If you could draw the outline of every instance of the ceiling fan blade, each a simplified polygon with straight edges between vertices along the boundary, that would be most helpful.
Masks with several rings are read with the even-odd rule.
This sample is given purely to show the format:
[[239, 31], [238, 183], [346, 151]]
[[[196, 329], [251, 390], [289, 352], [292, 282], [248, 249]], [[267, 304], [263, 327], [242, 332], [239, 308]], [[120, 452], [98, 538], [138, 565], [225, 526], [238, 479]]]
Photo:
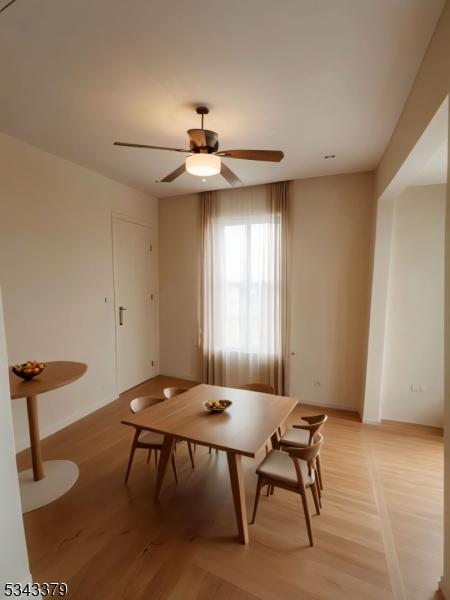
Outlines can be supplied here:
[[225, 150], [215, 153], [219, 156], [230, 158], [243, 159], [250, 160], [263, 161], [278, 162], [282, 160], [285, 154], [281, 151], [271, 150]]
[[167, 182], [165, 183], [171, 182], [184, 173], [186, 169], [184, 162], [183, 164], [179, 166], [179, 167], [169, 174], [163, 179], [162, 178], [161, 182]]
[[238, 185], [242, 183], [241, 181], [222, 161], [221, 164], [221, 174], [227, 181], [233, 187]]
[[114, 145], [126, 147], [140, 148], [147, 149], [155, 149], [162, 150], [175, 151], [185, 153], [190, 153], [191, 151], [187, 149], [180, 149], [178, 148], [164, 147], [147, 145], [131, 143], [119, 142], [114, 142]]
[[14, 3], [17, 0], [10, 0], [9, 2], [0, 9], [0, 13], [7, 9], [10, 5]]

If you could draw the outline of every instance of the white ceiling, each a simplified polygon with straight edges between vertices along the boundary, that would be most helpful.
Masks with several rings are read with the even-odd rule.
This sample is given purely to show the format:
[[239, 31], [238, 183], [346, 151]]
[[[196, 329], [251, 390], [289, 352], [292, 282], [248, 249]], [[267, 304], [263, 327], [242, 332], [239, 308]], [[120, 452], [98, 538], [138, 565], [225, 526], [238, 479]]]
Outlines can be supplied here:
[[[286, 158], [278, 164], [233, 160], [226, 161], [246, 185], [288, 179], [375, 168], [393, 130], [443, 6], [443, 0], [183, 0], [18, 0], [0, 15], [0, 130], [158, 197], [229, 186], [219, 175], [206, 180], [185, 174], [172, 184], [154, 183], [183, 162], [183, 154], [112, 147], [115, 140], [186, 148], [186, 129], [200, 126], [192, 106], [204, 102], [213, 109], [204, 126], [219, 132], [221, 148], [282, 149]], [[336, 153], [335, 160], [323, 160], [324, 154]]]

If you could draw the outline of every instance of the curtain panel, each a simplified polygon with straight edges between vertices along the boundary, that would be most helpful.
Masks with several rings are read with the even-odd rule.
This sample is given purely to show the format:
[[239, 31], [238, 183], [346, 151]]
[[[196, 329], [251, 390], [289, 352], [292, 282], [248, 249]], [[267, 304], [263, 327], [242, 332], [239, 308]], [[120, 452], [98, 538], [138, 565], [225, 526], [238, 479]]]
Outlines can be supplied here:
[[287, 338], [287, 296], [288, 182], [282, 182], [263, 186], [202, 193], [201, 330], [201, 344], [203, 359], [203, 380], [208, 383], [235, 387], [252, 382], [271, 384], [280, 395], [284, 393]]

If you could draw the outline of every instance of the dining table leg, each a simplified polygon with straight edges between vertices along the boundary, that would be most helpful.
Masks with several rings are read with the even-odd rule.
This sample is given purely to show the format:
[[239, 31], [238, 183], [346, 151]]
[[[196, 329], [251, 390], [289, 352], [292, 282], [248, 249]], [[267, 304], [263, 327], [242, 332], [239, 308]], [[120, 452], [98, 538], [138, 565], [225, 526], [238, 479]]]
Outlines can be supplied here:
[[29, 428], [32, 461], [33, 477], [35, 481], [43, 480], [45, 476], [42, 458], [40, 438], [39, 427], [37, 403], [37, 396], [26, 397]]
[[155, 492], [155, 499], [159, 500], [160, 495], [162, 488], [162, 486], [167, 468], [168, 465], [171, 460], [174, 451], [176, 439], [174, 436], [165, 435], [158, 464], [157, 476]]
[[243, 544], [248, 544], [249, 540], [245, 491], [245, 486], [241, 461], [241, 455], [227, 451], [227, 458], [231, 484], [233, 498], [239, 537], [239, 541]]

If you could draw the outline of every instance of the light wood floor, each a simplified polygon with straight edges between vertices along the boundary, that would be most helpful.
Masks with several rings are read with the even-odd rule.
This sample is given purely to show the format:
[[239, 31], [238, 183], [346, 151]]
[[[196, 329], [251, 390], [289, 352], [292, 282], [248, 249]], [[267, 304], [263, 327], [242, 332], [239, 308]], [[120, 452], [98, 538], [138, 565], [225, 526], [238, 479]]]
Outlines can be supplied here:
[[[246, 547], [235, 542], [235, 522], [225, 454], [209, 454], [205, 448], [197, 447], [195, 471], [191, 469], [185, 448], [178, 449], [179, 485], [168, 476], [160, 505], [151, 499], [155, 478], [154, 464], [146, 464], [145, 452], [137, 453], [128, 486], [122, 483], [133, 432], [119, 422], [128, 412], [129, 399], [143, 393], [160, 393], [167, 384], [183, 385], [183, 381], [158, 377], [127, 393], [118, 400], [43, 441], [44, 459], [70, 458], [80, 465], [80, 478], [75, 487], [61, 499], [24, 517], [32, 573], [36, 581], [66, 581], [69, 585], [69, 598], [78, 600], [159, 599], [182, 600], [317, 600], [322, 599], [425, 600], [434, 597], [442, 570], [443, 442], [441, 432], [432, 428], [386, 423], [379, 427], [363, 426], [353, 413], [329, 410], [322, 456], [325, 490], [321, 517], [313, 516], [315, 547], [310, 549], [299, 497], [279, 489], [272, 498], [262, 497], [255, 526], [250, 526], [250, 544]], [[255, 461], [244, 459], [248, 508], [252, 505], [255, 488]], [[25, 467], [30, 459], [27, 451], [18, 456], [19, 468]], [[311, 407], [298, 407], [296, 415], [315, 413]]]

